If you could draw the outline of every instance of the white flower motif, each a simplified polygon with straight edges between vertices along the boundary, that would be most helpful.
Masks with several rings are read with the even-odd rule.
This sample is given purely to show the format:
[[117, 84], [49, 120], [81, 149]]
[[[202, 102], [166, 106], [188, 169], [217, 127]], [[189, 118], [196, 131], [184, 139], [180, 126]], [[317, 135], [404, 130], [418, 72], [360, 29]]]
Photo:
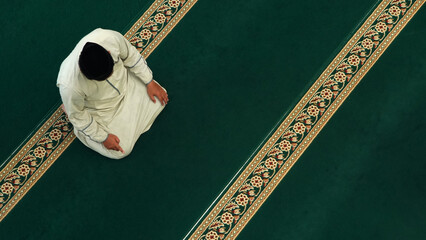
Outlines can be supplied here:
[[155, 15], [154, 19], [157, 23], [161, 24], [165, 22], [166, 18], [164, 15], [165, 14], [159, 13]]
[[216, 232], [212, 231], [211, 231], [207, 233], [205, 237], [206, 239], [207, 240], [218, 240], [219, 238], [218, 234]]
[[140, 33], [140, 37], [143, 39], [148, 40], [150, 39], [152, 35], [151, 31], [150, 31], [147, 29], [143, 29]]
[[180, 2], [180, 0], [169, 0], [169, 6], [173, 8], [177, 8], [179, 6]]
[[245, 206], [247, 205], [249, 200], [248, 196], [245, 196], [247, 195], [241, 193], [241, 194], [238, 195], [235, 200], [237, 204], [241, 206]]
[[56, 129], [52, 130], [49, 134], [50, 138], [55, 141], [57, 141], [61, 139], [62, 134], [60, 130]]
[[324, 88], [321, 92], [321, 96], [325, 99], [330, 100], [333, 96], [333, 94], [331, 90], [327, 88], [325, 90]]
[[227, 212], [225, 213], [221, 216], [221, 221], [225, 224], [229, 225], [233, 222], [234, 218], [233, 215]]
[[364, 48], [367, 49], [372, 49], [374, 45], [374, 44], [371, 39], [367, 38], [366, 38], [361, 42], [363, 43], [361, 43]]
[[14, 188], [12, 184], [8, 182], [4, 183], [0, 188], [1, 192], [8, 195], [12, 193]]
[[296, 123], [293, 127], [293, 129], [296, 133], [300, 134], [303, 134], [305, 131], [306, 127], [301, 123], [300, 122]]
[[388, 11], [389, 11], [390, 14], [394, 16], [399, 16], [401, 12], [400, 8], [394, 5], [395, 6], [390, 7]]
[[265, 165], [267, 168], [272, 170], [276, 168], [277, 166], [277, 161], [273, 158], [272, 157], [268, 158], [265, 162]]
[[385, 23], [381, 22], [380, 22], [376, 24], [375, 28], [378, 32], [385, 33], [387, 29], [387, 27]]
[[17, 173], [22, 176], [27, 176], [30, 172], [30, 167], [28, 166], [29, 165], [23, 164], [19, 166], [17, 170]]
[[284, 140], [280, 142], [279, 146], [283, 151], [287, 152], [291, 150], [291, 146], [292, 147], [290, 142], [286, 140]]
[[319, 114], [319, 110], [318, 107], [317, 107], [313, 105], [312, 105], [308, 107], [307, 112], [309, 115], [314, 117], [318, 115]]
[[355, 66], [359, 65], [360, 61], [359, 57], [355, 55], [351, 55], [348, 59], [349, 60], [347, 60], [350, 65]]

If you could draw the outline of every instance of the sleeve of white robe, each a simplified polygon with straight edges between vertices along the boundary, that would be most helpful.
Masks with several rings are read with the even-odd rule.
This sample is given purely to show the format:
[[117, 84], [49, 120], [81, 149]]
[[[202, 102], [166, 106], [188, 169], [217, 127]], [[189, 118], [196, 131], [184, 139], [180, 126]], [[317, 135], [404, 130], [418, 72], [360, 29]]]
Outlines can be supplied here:
[[61, 97], [67, 113], [69, 119], [75, 129], [87, 136], [92, 140], [96, 142], [101, 143], [105, 141], [108, 137], [108, 133], [102, 128], [99, 125], [93, 118], [89, 112], [85, 110], [84, 103], [84, 96], [76, 91], [61, 84], [59, 87]]
[[122, 35], [118, 33], [117, 38], [119, 45], [119, 56], [123, 62], [125, 67], [135, 74], [143, 83], [148, 84], [153, 80], [153, 75], [145, 60], [137, 49], [126, 39]]

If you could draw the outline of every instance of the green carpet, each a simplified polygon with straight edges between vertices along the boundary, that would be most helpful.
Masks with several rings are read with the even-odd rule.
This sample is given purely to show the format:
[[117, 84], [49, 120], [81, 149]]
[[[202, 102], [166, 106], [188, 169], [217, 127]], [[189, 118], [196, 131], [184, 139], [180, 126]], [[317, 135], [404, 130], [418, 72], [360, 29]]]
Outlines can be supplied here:
[[[0, 225], [0, 239], [182, 239], [205, 210], [286, 112], [291, 109], [350, 36], [375, 3], [370, 1], [346, 2], [341, 1], [321, 2], [316, 1], [283, 3], [279, 1], [260, 3], [256, 1], [211, 2], [200, 1], [147, 60], [157, 80], [167, 88], [171, 100], [150, 131], [143, 135], [128, 158], [119, 161], [107, 160], [75, 141], [4, 220]], [[243, 239], [393, 238], [421, 239], [425, 232], [420, 229], [425, 209], [421, 204], [426, 197], [420, 183], [424, 181], [421, 158], [424, 132], [421, 94], [426, 85], [421, 81], [425, 75], [425, 49], [422, 45], [424, 14], [421, 10], [346, 102], [239, 237]], [[83, 3], [64, 2], [60, 5], [36, 2], [20, 6], [10, 4], [9, 16], [1, 16], [3, 22], [18, 13], [20, 22], [9, 21], [0, 40], [5, 45], [10, 45], [3, 60], [7, 76], [18, 76], [1, 90], [12, 104], [3, 104], [1, 111], [7, 113], [0, 124], [5, 135], [0, 145], [4, 160], [59, 99], [58, 91], [54, 85], [60, 63], [83, 35], [98, 26], [122, 31], [150, 2], [122, 4], [118, 2], [108, 2], [88, 16], [82, 9]]]
[[426, 239], [426, 208], [425, 171], [426, 167], [425, 156], [426, 114], [422, 113], [426, 102], [424, 95], [426, 91], [426, 47], [423, 40], [426, 36], [426, 32], [423, 25], [426, 21], [426, 12], [423, 8], [415, 16], [333, 117], [257, 214], [240, 234], [239, 239]]
[[7, 1], [2, 4], [2, 13], [0, 17], [2, 24], [2, 32], [0, 36], [0, 41], [3, 47], [2, 52], [2, 74], [7, 77], [4, 81], [4, 85], [0, 90], [1, 97], [8, 98], [8, 102], [0, 106], [1, 113], [0, 124], [3, 136], [0, 140], [0, 161], [6, 159], [21, 142], [35, 129], [40, 122], [44, 122], [44, 117], [60, 100], [59, 91], [55, 84], [60, 65], [82, 37], [98, 27], [113, 29], [125, 33], [133, 23], [145, 10], [151, 3], [151, 1], [128, 1], [126, 5], [121, 1], [116, 0], [105, 2], [65, 1], [59, 3], [43, 0], [38, 1], [30, 0], [31, 1], [19, 2]]

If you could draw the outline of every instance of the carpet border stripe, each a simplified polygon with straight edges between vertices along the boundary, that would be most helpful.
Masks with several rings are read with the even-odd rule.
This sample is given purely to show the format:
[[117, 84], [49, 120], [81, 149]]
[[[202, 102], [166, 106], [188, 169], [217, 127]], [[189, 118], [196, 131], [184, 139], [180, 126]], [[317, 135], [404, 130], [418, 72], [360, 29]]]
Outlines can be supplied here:
[[[73, 141], [75, 137], [72, 126], [60, 106], [42, 125], [30, 138], [17, 153], [8, 159], [0, 171], [0, 223], [7, 215], [61, 155]], [[140, 51], [141, 55], [147, 58], [154, 50], [174, 28], [186, 14], [193, 7], [197, 0], [156, 0], [144, 13], [124, 36]]]
[[[218, 201], [204, 214], [187, 235], [189, 240], [220, 239], [235, 239], [289, 171], [321, 130], [361, 80], [423, 4], [424, 0], [417, 1], [391, 0], [383, 0], [358, 29], [338, 54], [287, 116], [270, 136], [260, 149], [249, 162], [243, 171], [239, 173], [237, 178]], [[312, 123], [310, 131], [303, 123], [298, 125], [299, 129], [295, 128], [296, 124], [302, 122], [296, 120], [307, 112], [307, 106], [314, 105], [311, 109], [312, 115], [318, 114], [315, 110], [320, 107], [310, 103], [318, 94], [320, 89], [325, 89], [324, 84], [330, 80], [338, 81], [331, 74], [338, 72], [337, 68], [350, 60], [354, 65], [358, 61], [356, 72], [349, 78], [347, 74], [348, 82], [334, 97], [325, 108], [316, 122]], [[374, 49], [366, 59], [362, 62], [363, 55], [352, 54], [357, 57], [352, 57], [351, 52], [361, 43], [360, 39], [371, 39], [365, 41], [366, 45], [371, 42], [375, 45]], [[279, 157], [273, 155], [271, 150], [285, 152], [283, 149], [288, 150], [287, 155]], [[294, 134], [299, 141], [293, 142], [284, 135], [288, 133]], [[369, 30], [374, 30], [378, 34], [366, 37]], [[384, 25], [386, 29], [382, 39], [380, 39], [380, 31], [384, 31]], [[400, 10], [397, 22], [392, 14], [397, 15]], [[270, 169], [266, 168], [268, 159]], [[287, 148], [287, 143], [294, 145]], [[268, 173], [266, 177], [261, 174]], [[284, 144], [280, 145], [279, 140]]]

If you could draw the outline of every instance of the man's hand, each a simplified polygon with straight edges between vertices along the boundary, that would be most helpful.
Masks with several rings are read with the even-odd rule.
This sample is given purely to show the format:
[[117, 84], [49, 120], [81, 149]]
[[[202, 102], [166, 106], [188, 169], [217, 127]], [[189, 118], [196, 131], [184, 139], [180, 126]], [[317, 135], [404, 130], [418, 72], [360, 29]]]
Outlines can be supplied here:
[[120, 151], [124, 154], [125, 153], [123, 149], [121, 148], [119, 144], [120, 140], [119, 139], [116, 135], [112, 134], [109, 134], [107, 138], [103, 143], [104, 146], [108, 149], [113, 150]]
[[156, 101], [155, 97], [157, 97], [160, 101], [163, 106], [168, 103], [169, 100], [166, 91], [154, 80], [153, 80], [148, 84], [147, 85], [147, 92], [151, 100], [155, 103]]

